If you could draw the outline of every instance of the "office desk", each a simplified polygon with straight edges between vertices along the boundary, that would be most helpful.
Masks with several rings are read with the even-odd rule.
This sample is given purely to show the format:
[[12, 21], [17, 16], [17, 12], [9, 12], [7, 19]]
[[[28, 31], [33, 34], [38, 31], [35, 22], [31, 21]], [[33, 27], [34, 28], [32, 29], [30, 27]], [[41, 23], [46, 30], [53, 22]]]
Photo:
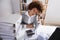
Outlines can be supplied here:
[[[35, 34], [37, 35], [34, 35], [28, 39], [36, 39], [38, 36], [39, 35], [43, 37], [45, 37], [49, 38], [55, 30], [57, 27], [55, 26], [49, 26], [39, 25], [35, 31]], [[27, 38], [25, 31], [29, 29], [21, 29], [23, 30], [20, 29], [18, 33], [16, 34], [18, 34], [17, 37], [18, 40], [24, 40], [24, 38]]]

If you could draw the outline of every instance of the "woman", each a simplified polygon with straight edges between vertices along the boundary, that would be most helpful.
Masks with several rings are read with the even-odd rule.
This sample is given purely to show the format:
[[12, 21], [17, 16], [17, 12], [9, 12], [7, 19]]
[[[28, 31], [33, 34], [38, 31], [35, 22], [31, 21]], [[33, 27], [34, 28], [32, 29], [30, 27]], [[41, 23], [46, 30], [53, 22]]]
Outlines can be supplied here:
[[36, 28], [38, 25], [38, 23], [37, 16], [41, 16], [40, 15], [43, 11], [43, 4], [41, 2], [37, 1], [33, 2], [31, 2], [28, 6], [28, 11], [26, 13], [22, 13], [22, 17], [21, 21], [23, 22], [20, 23], [26, 25], [26, 28], [33, 28], [34, 26], [32, 25], [35, 25]]

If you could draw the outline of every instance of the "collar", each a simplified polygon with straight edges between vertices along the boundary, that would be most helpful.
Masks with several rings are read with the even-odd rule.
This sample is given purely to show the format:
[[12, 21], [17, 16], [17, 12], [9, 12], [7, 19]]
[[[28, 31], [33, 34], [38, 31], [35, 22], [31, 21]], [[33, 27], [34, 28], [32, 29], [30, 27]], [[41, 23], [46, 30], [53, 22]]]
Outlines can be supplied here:
[[30, 17], [35, 16], [37, 15], [35, 15], [29, 16], [28, 11], [24, 14]]

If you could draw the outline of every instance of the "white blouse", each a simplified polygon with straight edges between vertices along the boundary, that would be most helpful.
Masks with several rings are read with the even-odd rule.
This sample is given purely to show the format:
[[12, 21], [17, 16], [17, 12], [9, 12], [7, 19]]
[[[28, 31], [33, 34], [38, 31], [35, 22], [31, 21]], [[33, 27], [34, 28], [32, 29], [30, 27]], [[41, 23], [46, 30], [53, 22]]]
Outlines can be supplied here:
[[34, 21], [34, 17], [37, 15], [29, 16], [27, 11], [25, 14], [28, 18], [25, 18], [28, 20], [24, 20], [25, 22], [29, 24], [33, 22]]

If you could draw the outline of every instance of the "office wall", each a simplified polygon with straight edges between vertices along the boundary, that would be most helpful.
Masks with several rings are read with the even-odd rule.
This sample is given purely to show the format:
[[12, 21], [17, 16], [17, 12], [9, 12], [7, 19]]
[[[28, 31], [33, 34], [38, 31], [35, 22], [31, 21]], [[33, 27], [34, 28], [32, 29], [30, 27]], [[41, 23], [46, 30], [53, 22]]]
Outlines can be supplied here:
[[11, 3], [13, 14], [18, 13], [20, 13], [20, 0], [11, 0]]
[[49, 0], [48, 6], [46, 14], [46, 19], [45, 20], [46, 24], [49, 24], [60, 25], [60, 0]]
[[[20, 12], [19, 7], [19, 0], [1, 0], [0, 3], [1, 4], [0, 7], [0, 22], [4, 22], [15, 23], [19, 18], [20, 17], [19, 13], [20, 15], [19, 10]], [[13, 3], [12, 4], [12, 2], [13, 2]]]

